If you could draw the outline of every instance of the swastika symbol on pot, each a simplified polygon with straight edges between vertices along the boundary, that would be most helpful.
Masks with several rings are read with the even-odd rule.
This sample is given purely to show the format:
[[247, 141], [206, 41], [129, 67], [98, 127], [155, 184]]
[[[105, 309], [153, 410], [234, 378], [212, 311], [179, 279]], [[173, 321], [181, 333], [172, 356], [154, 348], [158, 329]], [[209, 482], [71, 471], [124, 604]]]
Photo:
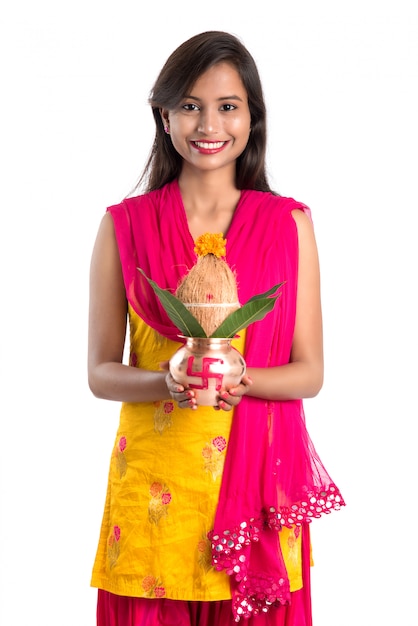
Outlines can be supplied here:
[[202, 360], [202, 371], [193, 371], [192, 369], [195, 358], [191, 355], [188, 359], [187, 368], [187, 375], [191, 377], [197, 377], [201, 378], [201, 384], [193, 383], [188, 384], [190, 388], [201, 389], [209, 389], [209, 380], [213, 379], [217, 380], [216, 385], [216, 391], [220, 390], [222, 385], [223, 375], [222, 373], [210, 371], [210, 366], [216, 363], [223, 365], [224, 361], [220, 359], [204, 357]]

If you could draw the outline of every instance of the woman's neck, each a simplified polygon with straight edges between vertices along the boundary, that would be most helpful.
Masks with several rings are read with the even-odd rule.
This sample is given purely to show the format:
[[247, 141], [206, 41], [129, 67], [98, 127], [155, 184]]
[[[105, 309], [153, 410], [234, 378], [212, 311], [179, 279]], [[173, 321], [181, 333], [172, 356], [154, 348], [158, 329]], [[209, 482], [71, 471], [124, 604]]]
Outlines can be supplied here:
[[191, 235], [195, 239], [206, 232], [221, 233], [225, 236], [231, 223], [235, 209], [239, 201], [241, 194], [230, 179], [222, 181], [219, 176], [184, 177], [180, 175], [179, 182], [179, 187]]

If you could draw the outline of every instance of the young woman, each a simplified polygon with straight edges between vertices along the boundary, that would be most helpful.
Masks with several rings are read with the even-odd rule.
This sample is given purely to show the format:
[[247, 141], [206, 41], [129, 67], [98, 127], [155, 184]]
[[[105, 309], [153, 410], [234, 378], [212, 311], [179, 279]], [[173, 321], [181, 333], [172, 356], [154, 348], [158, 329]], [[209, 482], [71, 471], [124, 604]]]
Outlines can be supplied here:
[[[315, 396], [321, 389], [323, 378], [322, 329], [318, 254], [308, 207], [271, 191], [265, 172], [266, 114], [261, 84], [254, 60], [240, 41], [228, 33], [213, 31], [193, 36], [172, 53], [157, 78], [149, 99], [157, 128], [150, 157], [140, 181], [141, 191], [107, 210], [100, 225], [91, 262], [88, 375], [91, 391], [97, 397], [121, 402], [120, 423], [111, 457], [107, 497], [91, 584], [98, 590], [97, 625], [102, 626], [174, 625], [179, 626], [227, 626], [242, 620], [252, 626], [309, 626], [311, 622], [309, 521], [345, 504], [318, 457], [306, 430], [301, 399]], [[226, 260], [236, 273], [241, 303], [283, 281], [282, 293], [271, 313], [248, 327], [233, 344], [244, 356], [248, 371], [236, 387], [221, 389], [216, 408], [199, 406], [194, 390], [181, 385], [168, 374], [167, 362], [181, 345], [178, 332], [138, 268], [162, 287], [173, 291], [195, 262], [194, 241], [204, 233], [223, 233], [226, 240]], [[130, 364], [122, 362], [127, 322], [130, 329]]]

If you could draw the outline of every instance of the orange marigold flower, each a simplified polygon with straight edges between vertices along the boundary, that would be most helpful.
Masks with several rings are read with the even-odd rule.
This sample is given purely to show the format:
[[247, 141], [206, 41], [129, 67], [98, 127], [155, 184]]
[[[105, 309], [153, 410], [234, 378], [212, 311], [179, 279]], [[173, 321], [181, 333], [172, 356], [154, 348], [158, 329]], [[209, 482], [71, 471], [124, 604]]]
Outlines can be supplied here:
[[226, 246], [227, 240], [223, 238], [223, 234], [221, 233], [213, 234], [215, 233], [205, 233], [196, 239], [195, 244], [194, 250], [197, 255], [201, 257], [210, 254], [212, 254], [219, 258], [220, 257], [225, 257], [226, 253]]

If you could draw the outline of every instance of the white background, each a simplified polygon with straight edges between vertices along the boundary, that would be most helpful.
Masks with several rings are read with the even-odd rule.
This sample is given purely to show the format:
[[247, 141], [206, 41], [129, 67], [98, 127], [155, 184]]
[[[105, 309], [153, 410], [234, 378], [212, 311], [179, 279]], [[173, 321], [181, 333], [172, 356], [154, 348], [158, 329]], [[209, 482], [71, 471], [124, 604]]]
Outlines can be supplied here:
[[318, 397], [306, 403], [308, 426], [322, 460], [345, 495], [348, 507], [312, 524], [315, 564], [313, 571], [314, 626], [416, 626], [416, 507], [416, 400], [417, 311], [415, 301], [418, 268], [416, 237], [418, 4], [408, 0], [327, 0], [188, 3], [80, 0], [16, 0], [1, 11], [0, 39], [1, 135], [1, 405], [1, 626], [94, 626], [96, 591], [88, 587], [104, 500], [109, 457], [118, 420], [119, 404], [96, 400], [87, 388], [86, 362], [89, 261], [97, 227], [106, 207], [120, 201], [133, 187], [147, 158], [153, 135], [153, 121], [146, 99], [158, 72], [172, 50], [189, 36], [213, 28], [237, 33], [255, 57], [262, 77], [269, 114], [269, 169], [275, 189], [305, 202], [312, 208], [321, 259], [327, 381]]

